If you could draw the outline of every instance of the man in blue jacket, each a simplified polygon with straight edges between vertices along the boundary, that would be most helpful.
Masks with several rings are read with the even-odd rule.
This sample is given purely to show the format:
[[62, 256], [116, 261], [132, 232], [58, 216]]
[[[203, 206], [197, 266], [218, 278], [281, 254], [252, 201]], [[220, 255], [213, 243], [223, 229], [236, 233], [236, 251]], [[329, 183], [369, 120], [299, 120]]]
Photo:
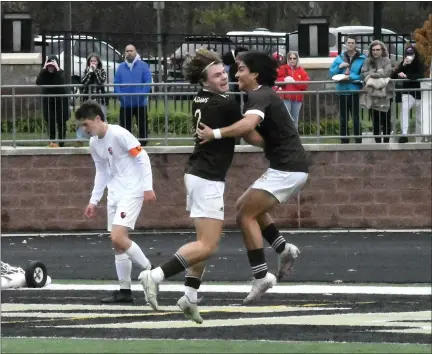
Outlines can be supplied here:
[[[147, 94], [151, 91], [151, 86], [135, 85], [138, 84], [152, 84], [152, 75], [148, 64], [143, 61], [137, 53], [136, 48], [132, 45], [127, 45], [125, 51], [125, 62], [119, 65], [115, 73], [114, 84], [136, 84], [133, 86], [115, 86], [114, 93], [119, 94], [120, 106], [120, 126], [121, 126], [132, 132], [132, 119], [135, 115], [138, 127], [138, 139], [143, 146], [147, 144], [148, 118], [147, 120], [148, 113], [147, 108], [148, 102], [148, 98]], [[136, 94], [141, 93], [143, 95], [126, 95], [129, 94]]]
[[[339, 102], [340, 116], [340, 136], [348, 136], [348, 116], [350, 112], [353, 122], [354, 136], [361, 136], [360, 112], [359, 91], [363, 85], [359, 82], [361, 73], [361, 69], [366, 58], [366, 56], [356, 50], [356, 42], [354, 37], [347, 37], [346, 43], [347, 51], [342, 53], [337, 57], [335, 59], [329, 70], [330, 77], [339, 74], [344, 74], [345, 76], [344, 80], [339, 81], [336, 87], [340, 92], [339, 94], [340, 98]], [[349, 138], [341, 138], [341, 143], [349, 143]], [[354, 139], [356, 143], [362, 143], [362, 138], [358, 137]]]

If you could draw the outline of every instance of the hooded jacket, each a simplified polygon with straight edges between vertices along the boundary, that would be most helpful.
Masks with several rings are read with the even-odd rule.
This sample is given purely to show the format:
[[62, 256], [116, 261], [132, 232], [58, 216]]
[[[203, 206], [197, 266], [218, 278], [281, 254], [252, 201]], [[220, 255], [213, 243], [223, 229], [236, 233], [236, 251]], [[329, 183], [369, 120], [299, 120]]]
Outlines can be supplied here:
[[[276, 82], [284, 82], [286, 77], [290, 77], [297, 81], [309, 81], [310, 79], [308, 74], [300, 65], [300, 59], [297, 55], [297, 63], [296, 67], [293, 67], [288, 64], [281, 65], [278, 69]], [[306, 91], [309, 85], [305, 84], [297, 84], [293, 82], [286, 85], [279, 86], [277, 91]], [[303, 94], [290, 94], [280, 94], [282, 99], [287, 100], [299, 102], [303, 102], [304, 96]]]
[[47, 61], [55, 61], [60, 69], [51, 73], [47, 70], [42, 68], [36, 79], [36, 84], [41, 86], [48, 85], [59, 85], [56, 87], [42, 87], [42, 96], [43, 94], [42, 104], [44, 117], [49, 121], [53, 119], [65, 121], [69, 119], [69, 98], [66, 96], [56, 96], [52, 97], [51, 95], [66, 95], [70, 90], [64, 86], [59, 86], [65, 84], [64, 73], [59, 66], [59, 61], [56, 56], [50, 56]]
[[[411, 46], [414, 52], [414, 57], [413, 61], [409, 64], [404, 66], [402, 61], [396, 68], [391, 77], [394, 79], [399, 79], [398, 74], [402, 72], [407, 76], [407, 79], [412, 81], [405, 81], [397, 86], [405, 90], [402, 92], [397, 92], [397, 96], [401, 94], [408, 94], [412, 96], [416, 99], [421, 99], [421, 91], [405, 91], [411, 89], [420, 89], [421, 85], [419, 79], [424, 78], [425, 66], [423, 61], [419, 53], [415, 47]], [[396, 97], [396, 101], [398, 102], [401, 100]], [[405, 50], [404, 59], [407, 55]]]
[[[349, 77], [349, 81], [343, 81], [336, 84], [336, 89], [342, 91], [359, 91], [362, 86], [360, 82], [356, 83], [352, 82], [361, 80], [361, 69], [366, 58], [367, 57], [363, 54], [357, 51], [350, 63], [347, 53], [343, 52], [338, 56], [334, 60], [332, 65], [329, 70], [330, 77], [339, 74], [345, 74], [346, 68], [339, 69], [339, 65], [346, 61], [349, 65], [350, 72]], [[340, 95], [348, 95], [353, 94], [348, 92], [341, 92]]]
[[[82, 89], [82, 94], [91, 94], [89, 95], [98, 94], [104, 94], [106, 93], [104, 85], [106, 80], [106, 73], [102, 66], [101, 58], [96, 54], [93, 53], [88, 56], [87, 61], [87, 65], [85, 70], [81, 79], [81, 84], [85, 86]], [[81, 96], [84, 101], [90, 98], [95, 99], [99, 104], [107, 105], [108, 101], [107, 97], [103, 96], [90, 97], [88, 96]], [[92, 57], [96, 58], [98, 62], [97, 66], [95, 70], [90, 70], [90, 61]]]
[[[47, 70], [42, 68], [38, 75], [36, 80], [36, 84], [42, 86], [57, 85], [60, 87], [42, 87], [42, 95], [55, 95], [66, 94], [68, 90], [63, 86], [59, 85], [65, 85], [64, 72], [60, 68], [60, 64], [58, 58], [55, 56], [48, 56], [47, 62], [51, 61], [55, 61], [59, 68], [59, 70], [52, 73]], [[62, 99], [59, 96], [58, 99]]]
[[[126, 61], [119, 65], [115, 73], [114, 84], [141, 84], [143, 83], [152, 84], [152, 75], [148, 64], [141, 60], [140, 56], [137, 54], [133, 62], [129, 63]], [[145, 86], [135, 85], [133, 86], [115, 86], [113, 91], [117, 94], [124, 94], [117, 97], [120, 101], [121, 107], [139, 107], [146, 106], [148, 103], [147, 94], [152, 90], [150, 85]], [[131, 93], [142, 93], [142, 95], [123, 95]]]

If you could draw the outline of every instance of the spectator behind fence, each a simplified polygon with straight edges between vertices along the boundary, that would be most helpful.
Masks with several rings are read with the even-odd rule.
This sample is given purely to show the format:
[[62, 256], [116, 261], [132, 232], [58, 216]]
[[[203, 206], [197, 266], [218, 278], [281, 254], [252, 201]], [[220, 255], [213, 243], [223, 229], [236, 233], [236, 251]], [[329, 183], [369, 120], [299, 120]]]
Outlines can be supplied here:
[[[390, 78], [392, 71], [392, 66], [386, 46], [380, 40], [375, 40], [370, 44], [368, 56], [363, 65], [361, 72], [362, 79], [364, 82], [364, 88], [365, 92], [361, 93], [360, 98], [360, 105], [370, 110], [373, 121], [373, 133], [375, 136], [391, 134], [391, 110], [390, 108], [394, 90], [394, 85]], [[376, 136], [374, 140], [378, 143], [382, 143], [382, 138]], [[383, 138], [385, 144], [389, 142], [389, 137]]]
[[[93, 53], [87, 57], [87, 66], [83, 74], [81, 79], [82, 89], [82, 94], [86, 96], [82, 96], [82, 103], [90, 99], [95, 100], [100, 106], [106, 118], [107, 116], [108, 96], [107, 98], [104, 84], [105, 84], [107, 75], [105, 69], [104, 69], [99, 55]], [[92, 96], [94, 95], [104, 95], [106, 96]]]
[[[297, 84], [296, 81], [309, 81], [310, 79], [308, 74], [300, 65], [299, 57], [298, 53], [294, 51], [290, 51], [287, 56], [287, 63], [285, 63], [278, 68], [278, 75], [277, 82], [286, 82], [288, 85], [279, 86], [278, 91], [299, 91], [297, 94], [281, 94], [281, 97], [294, 122], [296, 127], [298, 128], [298, 124], [300, 112], [304, 97], [305, 96], [299, 92], [302, 91], [306, 91], [309, 85], [305, 84]], [[273, 57], [274, 57], [278, 54], [274, 52]]]
[[415, 106], [416, 112], [416, 117], [415, 134], [421, 134], [422, 114], [421, 91], [410, 91], [410, 89], [420, 89], [421, 86], [418, 80], [424, 78], [425, 68], [424, 62], [415, 47], [410, 45], [406, 48], [404, 58], [393, 73], [391, 78], [398, 79], [406, 79], [411, 80], [398, 83], [396, 87], [404, 90], [396, 93], [396, 102], [401, 102], [401, 128], [403, 136], [399, 138], [398, 143], [408, 143], [408, 135], [409, 126], [410, 112], [413, 106]]
[[[144, 86], [142, 85], [137, 85], [133, 86], [115, 86], [114, 93], [119, 94], [120, 106], [120, 125], [128, 130], [132, 133], [132, 119], [135, 115], [138, 127], [138, 139], [142, 145], [147, 145], [148, 121], [148, 113], [147, 109], [148, 103], [148, 98], [147, 94], [151, 91], [151, 85]], [[117, 69], [114, 80], [114, 84], [152, 84], [152, 75], [148, 64], [143, 61], [137, 53], [136, 48], [132, 45], [127, 45], [125, 51], [125, 60]], [[136, 94], [141, 92], [141, 95], [126, 95], [129, 94]]]
[[[50, 56], [46, 61], [36, 80], [36, 84], [41, 86], [50, 85], [58, 87], [42, 87], [42, 96], [43, 116], [48, 126], [49, 138], [50, 140], [49, 147], [64, 147], [64, 142], [60, 140], [66, 139], [67, 121], [69, 118], [69, 101], [68, 97], [52, 96], [55, 95], [66, 95], [69, 90], [65, 87], [64, 72], [60, 69], [58, 60], [56, 56]], [[59, 142], [56, 142], [56, 127], [58, 136]]]
[[[228, 68], [228, 77], [229, 83], [237, 83], [239, 81], [236, 77], [238, 66], [239, 55], [240, 53], [249, 51], [249, 49], [245, 47], [237, 47], [229, 52], [227, 52], [223, 57], [223, 62], [227, 70]], [[239, 86], [237, 84], [233, 85], [230, 85], [230, 91], [237, 93], [240, 93]], [[235, 94], [234, 97], [237, 102], [241, 104], [241, 94]], [[244, 100], [246, 97], [244, 94]]]
[[[348, 36], [346, 42], [347, 51], [342, 53], [336, 57], [332, 65], [329, 70], [330, 77], [340, 74], [345, 75], [344, 79], [337, 83], [336, 88], [339, 91], [346, 91], [339, 93], [340, 125], [340, 136], [348, 136], [348, 114], [351, 113], [353, 124], [354, 135], [361, 136], [360, 112], [359, 95], [359, 91], [362, 86], [360, 81], [361, 69], [366, 58], [366, 56], [356, 50], [356, 40], [352, 37]], [[341, 143], [349, 143], [349, 138], [341, 138]], [[355, 143], [361, 143], [363, 138], [355, 138]]]

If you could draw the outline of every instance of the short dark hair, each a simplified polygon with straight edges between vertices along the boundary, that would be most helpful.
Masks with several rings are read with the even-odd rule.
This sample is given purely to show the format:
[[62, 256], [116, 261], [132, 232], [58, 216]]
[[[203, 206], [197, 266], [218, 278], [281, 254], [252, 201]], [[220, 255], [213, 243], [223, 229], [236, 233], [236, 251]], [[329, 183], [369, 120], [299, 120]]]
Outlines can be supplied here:
[[354, 40], [354, 42], [357, 42], [356, 37], [353, 35], [347, 35], [345, 41], [346, 42], [350, 39]]
[[87, 100], [76, 110], [75, 114], [75, 118], [78, 120], [83, 120], [88, 119], [93, 120], [97, 117], [95, 116], [100, 116], [101, 120], [105, 122], [105, 117], [101, 107], [96, 101], [92, 100]]
[[248, 68], [251, 73], [258, 73], [257, 81], [258, 85], [273, 86], [277, 78], [277, 71], [278, 65], [275, 59], [268, 54], [263, 52], [255, 51], [247, 51], [239, 54], [240, 59]]

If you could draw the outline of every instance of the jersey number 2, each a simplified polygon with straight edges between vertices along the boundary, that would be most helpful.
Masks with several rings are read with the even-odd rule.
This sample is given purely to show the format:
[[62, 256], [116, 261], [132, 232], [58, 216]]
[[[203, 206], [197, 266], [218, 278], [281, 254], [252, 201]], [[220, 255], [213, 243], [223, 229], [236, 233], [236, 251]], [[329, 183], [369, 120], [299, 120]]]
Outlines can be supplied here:
[[202, 117], [201, 116], [201, 111], [202, 110], [198, 109], [194, 112], [194, 116], [197, 120], [196, 127], [196, 131], [197, 131]]

